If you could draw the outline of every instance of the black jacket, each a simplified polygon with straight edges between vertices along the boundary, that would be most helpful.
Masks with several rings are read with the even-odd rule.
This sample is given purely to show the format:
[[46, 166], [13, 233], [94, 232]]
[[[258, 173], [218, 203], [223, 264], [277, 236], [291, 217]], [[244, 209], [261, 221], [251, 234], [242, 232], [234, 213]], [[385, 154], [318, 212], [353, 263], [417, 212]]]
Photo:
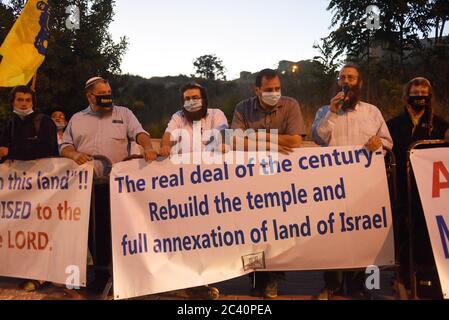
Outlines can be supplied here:
[[9, 148], [9, 153], [6, 159], [15, 160], [33, 160], [43, 158], [59, 156], [57, 141], [57, 129], [52, 119], [46, 115], [42, 114], [33, 113], [22, 120], [20, 117], [14, 114], [6, 124], [2, 131], [0, 138], [0, 146]]
[[407, 162], [407, 152], [410, 146], [416, 141], [430, 139], [444, 139], [445, 132], [449, 129], [449, 123], [440, 117], [436, 116], [433, 117], [432, 124], [433, 129], [430, 134], [426, 119], [428, 115], [424, 114], [413, 133], [414, 126], [409, 114], [406, 110], [404, 113], [388, 121], [387, 124], [394, 143], [393, 150], [396, 157], [397, 165], [397, 176], [399, 203], [403, 205], [405, 204], [407, 200], [406, 196], [407, 188], [407, 174], [406, 170]]

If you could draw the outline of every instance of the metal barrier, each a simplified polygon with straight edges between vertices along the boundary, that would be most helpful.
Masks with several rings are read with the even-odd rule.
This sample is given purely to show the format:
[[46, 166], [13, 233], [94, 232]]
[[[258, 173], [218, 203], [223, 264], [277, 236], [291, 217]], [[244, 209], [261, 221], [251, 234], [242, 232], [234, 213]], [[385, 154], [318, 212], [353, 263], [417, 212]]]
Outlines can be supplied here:
[[[416, 187], [413, 171], [411, 164], [410, 157], [412, 151], [418, 149], [449, 147], [449, 142], [442, 140], [420, 140], [411, 145], [407, 153], [407, 193], [408, 197], [407, 206], [408, 226], [409, 234], [409, 250], [410, 272], [411, 298], [414, 299], [418, 299], [417, 286], [417, 277], [416, 275], [418, 271], [430, 270], [425, 266], [421, 266], [417, 265], [415, 260], [416, 250], [414, 243], [416, 230], [414, 221], [416, 217], [413, 216], [413, 199], [419, 199], [419, 194], [415, 193]], [[430, 280], [426, 285], [433, 285]], [[434, 265], [431, 270], [436, 270], [436, 266]], [[422, 210], [422, 206], [416, 209]], [[411, 196], [415, 194], [415, 197]]]
[[[401, 300], [408, 300], [408, 295], [401, 274], [400, 270], [399, 249], [399, 245], [398, 237], [399, 233], [398, 212], [398, 197], [397, 174], [397, 164], [395, 155], [392, 150], [384, 148], [385, 156], [385, 162], [386, 168], [387, 178], [390, 194], [390, 199], [393, 222], [394, 244], [395, 259], [394, 272], [393, 287], [395, 291], [397, 298]], [[385, 268], [389, 270], [389, 267]]]
[[[108, 193], [108, 203], [101, 205], [105, 205], [110, 208], [109, 178], [110, 173], [112, 169], [112, 163], [106, 156], [96, 155], [92, 158], [97, 161], [101, 161], [103, 166], [103, 172], [102, 176], [96, 176], [94, 179], [94, 184], [92, 189], [91, 204], [91, 227], [90, 231], [92, 236], [92, 246], [93, 251], [92, 253], [94, 261], [94, 270], [100, 270], [109, 272], [109, 278], [101, 294], [101, 298], [104, 300], [106, 299], [113, 286], [113, 281], [112, 276], [113, 272], [112, 255], [112, 242], [110, 243], [111, 247], [111, 261], [109, 265], [103, 265], [97, 264], [98, 259], [97, 244], [96, 234], [97, 228], [97, 214], [95, 205], [97, 200], [96, 198], [95, 189], [96, 186], [106, 186]], [[144, 157], [141, 155], [131, 155], [122, 161], [129, 161], [135, 159], [141, 159]], [[108, 225], [109, 231], [112, 240], [112, 231], [111, 224]], [[111, 222], [110, 217], [108, 222]], [[110, 216], [110, 209], [109, 211], [109, 218]]]
[[[100, 270], [105, 271], [110, 273], [110, 276], [103, 290], [101, 295], [102, 299], [106, 299], [112, 287], [112, 260], [110, 265], [101, 265], [97, 263], [98, 259], [97, 245], [98, 245], [96, 236], [97, 230], [97, 219], [96, 204], [95, 206], [97, 200], [96, 195], [96, 187], [101, 186], [105, 186], [108, 190], [109, 194], [109, 176], [112, 169], [112, 163], [107, 157], [100, 155], [95, 155], [91, 157], [96, 161], [100, 161], [103, 167], [103, 171], [102, 176], [94, 176], [92, 189], [91, 202], [91, 217], [90, 222], [91, 224], [89, 232], [91, 233], [92, 245], [91, 252], [93, 257], [94, 263], [94, 270]], [[106, 206], [110, 207], [109, 200]], [[111, 244], [111, 253], [112, 251], [112, 242]]]

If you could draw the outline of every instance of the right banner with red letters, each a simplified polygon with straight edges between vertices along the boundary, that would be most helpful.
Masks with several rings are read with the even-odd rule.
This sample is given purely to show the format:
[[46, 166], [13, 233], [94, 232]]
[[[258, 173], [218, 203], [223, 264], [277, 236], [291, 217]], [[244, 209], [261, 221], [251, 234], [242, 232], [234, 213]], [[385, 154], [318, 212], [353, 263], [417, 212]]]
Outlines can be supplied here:
[[435, 148], [433, 149], [411, 150], [411, 161], [419, 192], [430, 237], [430, 238], [443, 293], [445, 299], [449, 299], [449, 148]]

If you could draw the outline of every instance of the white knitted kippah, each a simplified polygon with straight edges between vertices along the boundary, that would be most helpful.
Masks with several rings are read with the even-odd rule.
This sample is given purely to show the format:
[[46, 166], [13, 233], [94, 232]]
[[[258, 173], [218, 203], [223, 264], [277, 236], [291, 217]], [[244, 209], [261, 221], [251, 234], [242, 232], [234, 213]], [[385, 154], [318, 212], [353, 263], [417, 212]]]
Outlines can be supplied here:
[[86, 89], [95, 83], [99, 81], [107, 81], [104, 78], [100, 77], [96, 76], [98, 77], [93, 77], [88, 80], [87, 81], [85, 85], [85, 89]]

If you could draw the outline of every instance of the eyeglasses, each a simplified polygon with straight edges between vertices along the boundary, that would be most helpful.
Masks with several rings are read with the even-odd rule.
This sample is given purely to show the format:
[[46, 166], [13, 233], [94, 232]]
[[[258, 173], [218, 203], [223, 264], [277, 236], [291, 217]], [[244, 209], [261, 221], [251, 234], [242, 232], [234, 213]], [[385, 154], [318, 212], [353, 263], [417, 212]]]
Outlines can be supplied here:
[[337, 77], [337, 80], [340, 81], [344, 81], [346, 79], [351, 82], [355, 81], [359, 78], [356, 76], [351, 76], [353, 75], [345, 76], [344, 75], [342, 76]]
[[16, 101], [20, 103], [25, 102], [32, 102], [32, 98], [16, 98]]
[[189, 97], [184, 97], [184, 101], [196, 100], [200, 100], [202, 98], [199, 96], [187, 96]]

